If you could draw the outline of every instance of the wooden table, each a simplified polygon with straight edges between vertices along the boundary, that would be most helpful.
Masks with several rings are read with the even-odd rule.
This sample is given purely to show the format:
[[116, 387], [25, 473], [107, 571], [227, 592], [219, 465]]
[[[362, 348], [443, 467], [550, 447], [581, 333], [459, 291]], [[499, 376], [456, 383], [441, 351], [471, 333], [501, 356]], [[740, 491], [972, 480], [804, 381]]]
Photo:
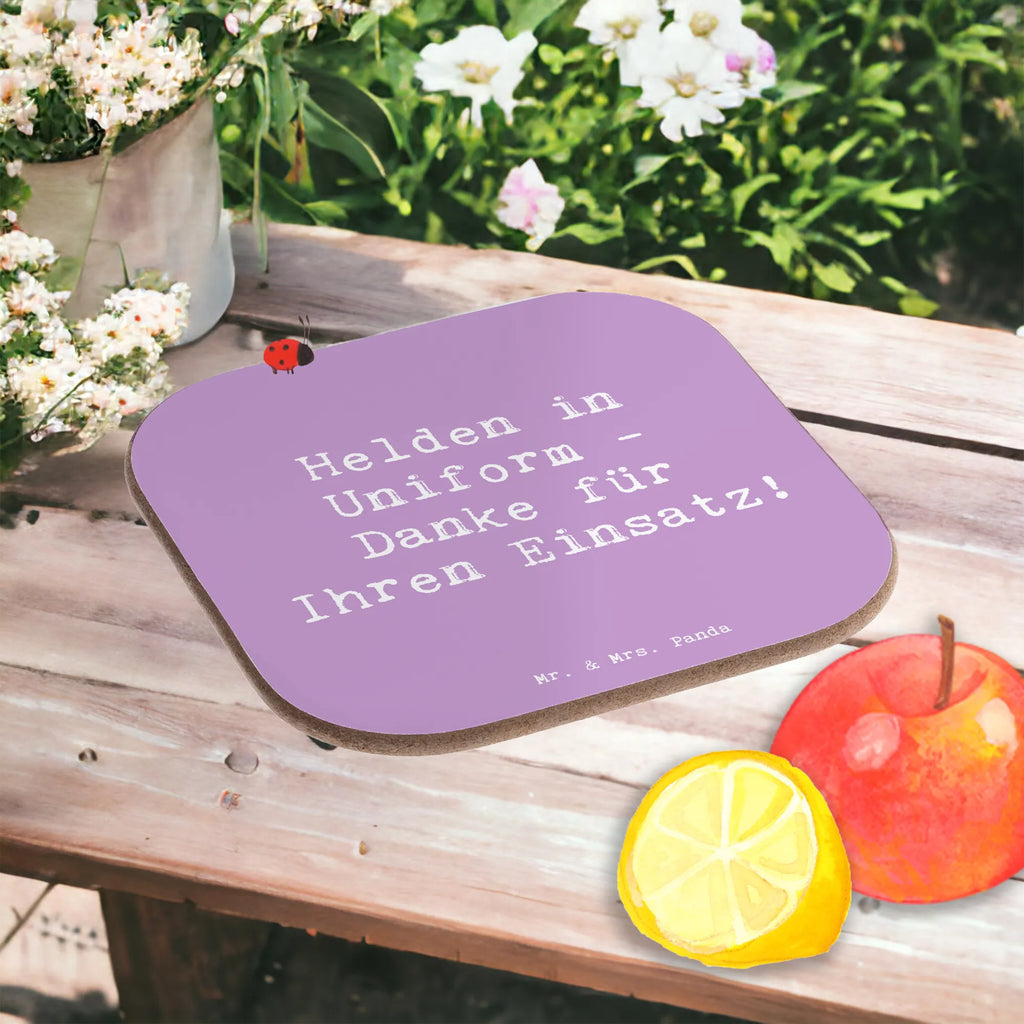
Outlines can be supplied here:
[[[0, 864], [5, 871], [103, 889], [115, 967], [128, 1014], [170, 1016], [218, 999], [200, 969], [216, 962], [222, 990], [252, 950], [250, 917], [767, 1022], [910, 1020], [973, 1024], [1015, 1021], [1024, 995], [1024, 876], [976, 897], [945, 905], [901, 907], [855, 897], [842, 937], [827, 956], [747, 971], [709, 970], [674, 957], [633, 930], [617, 899], [613, 873], [626, 821], [646, 787], [672, 765], [705, 750], [768, 746], [781, 716], [811, 676], [848, 647], [486, 748], [410, 759], [321, 749], [265, 708], [136, 511], [123, 484], [124, 430], [82, 455], [53, 460], [7, 489], [27, 499], [16, 528], [0, 533]], [[695, 282], [635, 274], [495, 250], [479, 252], [283, 225], [272, 230], [270, 277], [257, 275], [247, 228], [235, 235], [240, 277], [227, 322], [201, 343], [168, 356], [178, 385], [259, 360], [264, 339], [253, 327], [292, 332], [299, 312], [310, 316], [320, 339], [354, 337], [539, 294], [579, 289], [629, 292], [677, 303], [719, 327], [880, 511], [896, 538], [902, 568], [892, 601], [852, 645], [904, 632], [933, 632], [938, 611], [955, 618], [959, 636], [1024, 666], [1024, 344], [1010, 334]], [[192, 931], [185, 947], [168, 937], [167, 923]]]

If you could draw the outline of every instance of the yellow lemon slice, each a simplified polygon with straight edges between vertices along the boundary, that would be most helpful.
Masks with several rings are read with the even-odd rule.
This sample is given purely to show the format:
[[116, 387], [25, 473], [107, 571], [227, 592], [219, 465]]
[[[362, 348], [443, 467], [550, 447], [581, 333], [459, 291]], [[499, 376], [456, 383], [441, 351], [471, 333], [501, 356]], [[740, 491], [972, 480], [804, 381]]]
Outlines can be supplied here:
[[674, 952], [712, 966], [745, 967], [816, 955], [829, 949], [838, 936], [851, 902], [850, 866], [836, 824], [823, 798], [807, 776], [783, 758], [758, 751], [718, 752], [691, 759], [666, 774], [647, 792], [628, 827], [618, 867], [618, 890], [624, 905], [638, 930]]

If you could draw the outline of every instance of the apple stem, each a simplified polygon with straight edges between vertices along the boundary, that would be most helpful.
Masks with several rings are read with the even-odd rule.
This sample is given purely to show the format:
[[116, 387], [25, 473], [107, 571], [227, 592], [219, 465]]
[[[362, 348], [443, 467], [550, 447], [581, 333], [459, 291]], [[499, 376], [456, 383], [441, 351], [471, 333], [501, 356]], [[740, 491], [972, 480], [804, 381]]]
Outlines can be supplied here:
[[949, 703], [952, 694], [954, 665], [954, 622], [944, 615], [939, 615], [938, 619], [941, 630], [941, 671], [939, 693], [934, 708], [938, 710], [944, 709]]

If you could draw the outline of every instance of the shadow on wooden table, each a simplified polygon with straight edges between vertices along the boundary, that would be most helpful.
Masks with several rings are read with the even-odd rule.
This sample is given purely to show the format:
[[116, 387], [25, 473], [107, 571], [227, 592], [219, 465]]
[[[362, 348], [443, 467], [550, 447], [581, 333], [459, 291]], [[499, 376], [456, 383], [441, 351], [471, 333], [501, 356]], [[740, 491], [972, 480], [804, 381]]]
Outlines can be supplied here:
[[[732, 1024], [743, 1024], [731, 1018], [531, 978], [498, 970], [459, 963], [273, 926], [239, 1007], [226, 1014], [206, 1015], [204, 1022], [241, 1021], [250, 1024], [336, 1022], [483, 1024]], [[85, 992], [76, 999], [55, 998], [17, 985], [0, 985], [0, 1011], [35, 1024], [114, 1024], [122, 1019], [100, 991]]]

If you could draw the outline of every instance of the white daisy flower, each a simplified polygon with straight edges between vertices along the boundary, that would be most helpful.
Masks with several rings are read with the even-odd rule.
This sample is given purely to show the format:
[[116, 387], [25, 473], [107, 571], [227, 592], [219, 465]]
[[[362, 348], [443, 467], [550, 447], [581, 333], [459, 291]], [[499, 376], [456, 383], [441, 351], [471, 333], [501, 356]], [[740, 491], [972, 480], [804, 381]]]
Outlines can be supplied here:
[[646, 26], [660, 27], [663, 17], [657, 0], [588, 0], [580, 10], [573, 25], [588, 30], [590, 43], [615, 49], [621, 44], [635, 38], [640, 30]]
[[639, 86], [640, 66], [635, 59], [635, 54], [643, 52], [643, 47], [635, 45], [645, 40], [650, 43], [657, 38], [663, 17], [657, 0], [589, 0], [580, 11], [574, 25], [588, 30], [590, 42], [604, 47], [618, 58], [620, 83], [629, 86]]
[[508, 41], [497, 27], [478, 25], [463, 28], [454, 39], [442, 44], [430, 43], [422, 51], [414, 72], [428, 92], [444, 91], [471, 100], [471, 122], [478, 127], [482, 127], [482, 106], [492, 100], [500, 107], [510, 122], [516, 103], [512, 95], [523, 77], [522, 64], [538, 43], [532, 32], [523, 32]]
[[721, 46], [723, 38], [742, 27], [742, 19], [743, 9], [741, 0], [668, 0], [665, 6], [674, 12], [676, 24], [685, 25], [695, 37], [703, 38], [717, 46]]
[[642, 90], [639, 105], [657, 110], [662, 116], [661, 131], [670, 140], [680, 142], [684, 132], [689, 138], [703, 134], [703, 123], [722, 123], [725, 119], [721, 109], [740, 105], [744, 101], [738, 74], [728, 70], [723, 52], [702, 38], [694, 36], [686, 26], [673, 22], [664, 28], [654, 44], [638, 42], [637, 60], [642, 70], [640, 83]]

